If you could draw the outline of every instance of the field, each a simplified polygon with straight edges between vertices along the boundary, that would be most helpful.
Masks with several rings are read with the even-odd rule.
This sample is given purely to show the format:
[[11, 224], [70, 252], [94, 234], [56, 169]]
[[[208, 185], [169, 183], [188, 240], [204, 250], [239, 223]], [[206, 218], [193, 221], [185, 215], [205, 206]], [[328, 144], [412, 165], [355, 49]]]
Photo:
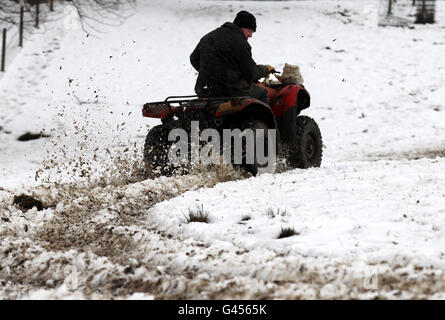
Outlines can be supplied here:
[[[398, 299], [444, 299], [445, 285], [445, 184], [445, 1], [437, 2], [437, 24], [408, 27], [378, 27], [379, 1], [259, 1], [147, 1], [140, 1], [130, 17], [115, 27], [101, 25], [102, 33], [86, 32], [61, 19], [47, 23], [33, 35], [9, 65], [0, 82], [0, 299]], [[141, 107], [145, 102], [161, 100], [170, 95], [192, 94], [196, 74], [189, 62], [189, 55], [203, 35], [230, 20], [243, 8], [257, 15], [258, 30], [250, 40], [255, 61], [282, 69], [285, 62], [299, 65], [312, 99], [310, 108], [302, 112], [318, 122], [324, 142], [322, 167], [249, 177], [224, 167], [179, 177], [146, 178], [141, 163], [143, 143], [148, 129], [160, 121], [141, 117]], [[42, 201], [44, 209], [27, 211], [12, 203], [15, 195], [29, 194]], [[23, 142], [16, 139], [25, 132], [42, 133], [47, 137]], [[207, 217], [207, 223], [188, 221], [195, 213]], [[296, 233], [291, 237], [279, 238], [281, 230], [288, 228]]]

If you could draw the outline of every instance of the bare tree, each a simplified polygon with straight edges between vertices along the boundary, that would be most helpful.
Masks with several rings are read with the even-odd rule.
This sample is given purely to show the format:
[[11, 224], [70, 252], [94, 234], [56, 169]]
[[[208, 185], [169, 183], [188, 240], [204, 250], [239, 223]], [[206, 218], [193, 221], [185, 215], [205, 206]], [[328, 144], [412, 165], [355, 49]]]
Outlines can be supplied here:
[[134, 10], [136, 4], [136, 0], [68, 0], [66, 1], [75, 8], [78, 15], [80, 24], [85, 31], [93, 30], [99, 32], [100, 32], [100, 25], [116, 26], [121, 24], [129, 17]]
[[[78, 15], [80, 24], [85, 31], [92, 30], [100, 32], [100, 25], [110, 25], [115, 26], [121, 24], [125, 19], [129, 17], [134, 10], [136, 2], [135, 0], [53, 0], [59, 4], [65, 1], [65, 5], [74, 8]], [[23, 7], [25, 12], [25, 26], [30, 26], [34, 25], [36, 10], [36, 4], [40, 4], [39, 16], [41, 21], [48, 20], [55, 20], [65, 17], [59, 12], [50, 13], [49, 8], [49, 0], [0, 0], [0, 24], [7, 28], [18, 24], [19, 20], [21, 7]]]
[[0, 0], [0, 23], [6, 27], [13, 25], [18, 23], [18, 19], [20, 12], [20, 7], [23, 6], [28, 10], [29, 10], [29, 4], [25, 3], [24, 1], [10, 0]]

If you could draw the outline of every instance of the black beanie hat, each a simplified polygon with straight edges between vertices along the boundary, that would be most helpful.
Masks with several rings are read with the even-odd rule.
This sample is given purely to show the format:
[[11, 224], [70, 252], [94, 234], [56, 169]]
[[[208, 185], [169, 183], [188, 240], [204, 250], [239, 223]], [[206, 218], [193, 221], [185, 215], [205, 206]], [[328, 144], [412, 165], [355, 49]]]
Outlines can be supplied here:
[[256, 31], [256, 19], [253, 14], [250, 13], [244, 10], [239, 12], [238, 12], [233, 22], [235, 24], [241, 28], [247, 28]]

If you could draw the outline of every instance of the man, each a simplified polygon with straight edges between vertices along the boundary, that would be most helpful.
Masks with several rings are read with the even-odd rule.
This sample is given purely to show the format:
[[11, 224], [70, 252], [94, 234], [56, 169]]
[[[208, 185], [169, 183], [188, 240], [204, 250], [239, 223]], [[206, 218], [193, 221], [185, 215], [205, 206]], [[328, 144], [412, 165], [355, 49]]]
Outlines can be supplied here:
[[256, 30], [256, 18], [250, 13], [244, 10], [237, 13], [233, 23], [227, 22], [220, 27], [202, 37], [197, 46], [190, 56], [190, 61], [193, 66], [199, 73], [195, 87], [195, 91], [198, 95], [209, 94], [210, 96], [221, 97], [250, 96], [259, 99], [268, 104], [268, 99], [267, 90], [258, 86], [254, 85], [257, 80], [275, 71], [273, 67], [269, 65], [257, 65], [252, 58], [251, 47], [248, 42], [248, 40]]

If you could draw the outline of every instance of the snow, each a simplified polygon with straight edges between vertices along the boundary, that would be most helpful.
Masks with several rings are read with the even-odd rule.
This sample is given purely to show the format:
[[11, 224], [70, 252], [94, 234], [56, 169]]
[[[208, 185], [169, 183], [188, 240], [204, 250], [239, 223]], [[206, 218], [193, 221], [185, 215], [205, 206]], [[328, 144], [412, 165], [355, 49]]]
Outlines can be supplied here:
[[[445, 2], [437, 1], [437, 23], [413, 28], [378, 27], [379, 1], [319, 1], [139, 1], [136, 11], [118, 27], [101, 26], [105, 32], [98, 35], [67, 28], [62, 20], [47, 23], [45, 31], [32, 35], [0, 80], [1, 109], [0, 122], [0, 298], [7, 299], [239, 299], [326, 299], [337, 298], [382, 299], [444, 298], [445, 240], [443, 214], [445, 210], [445, 146], [442, 137], [445, 127], [445, 55]], [[160, 121], [141, 117], [141, 104], [192, 92], [196, 76], [188, 57], [202, 35], [229, 20], [242, 8], [257, 15], [258, 30], [250, 40], [255, 61], [283, 68], [285, 62], [299, 65], [312, 99], [310, 108], [302, 112], [318, 121], [324, 144], [322, 167], [249, 177], [223, 167], [186, 176], [142, 180], [137, 170], [147, 128]], [[36, 196], [46, 205], [43, 211], [23, 211], [12, 203], [14, 196], [24, 192]], [[16, 138], [27, 131], [37, 133], [43, 130], [51, 137], [19, 143]], [[188, 214], [202, 210], [208, 217], [208, 223], [187, 222]], [[283, 228], [292, 228], [297, 235], [278, 239]]]
[[[442, 267], [443, 243], [440, 214], [444, 212], [445, 194], [437, 186], [444, 178], [443, 161], [433, 160], [422, 160], [413, 165], [408, 161], [380, 161], [368, 164], [350, 162], [334, 165], [330, 168], [303, 170], [275, 175], [266, 175], [241, 181], [221, 183], [210, 189], [187, 192], [179, 197], [158, 204], [148, 212], [155, 216], [160, 229], [183, 235], [208, 243], [218, 240], [250, 251], [260, 248], [293, 255], [326, 256], [342, 256], [352, 260], [359, 256], [373, 262], [388, 260], [395, 253], [409, 257], [414, 264], [427, 266], [433, 264]], [[208, 211], [210, 224], [192, 223], [185, 225], [180, 214], [181, 208], [193, 208], [197, 206]], [[277, 239], [283, 227], [293, 227], [298, 234], [292, 238]], [[251, 219], [243, 221], [244, 216]], [[380, 249], [375, 253], [376, 246]], [[335, 171], [343, 173], [338, 175]]]

